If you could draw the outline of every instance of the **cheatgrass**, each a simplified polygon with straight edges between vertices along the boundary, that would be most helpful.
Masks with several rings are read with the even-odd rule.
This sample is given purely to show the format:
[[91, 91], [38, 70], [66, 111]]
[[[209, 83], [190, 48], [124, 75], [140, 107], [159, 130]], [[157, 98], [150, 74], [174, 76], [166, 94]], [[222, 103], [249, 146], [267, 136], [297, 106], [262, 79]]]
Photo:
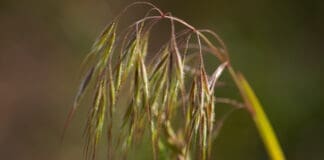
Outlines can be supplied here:
[[[221, 126], [223, 120], [235, 109], [244, 109], [249, 112], [256, 124], [271, 159], [281, 160], [285, 159], [280, 146], [262, 107], [250, 86], [243, 76], [235, 71], [231, 64], [227, 49], [224, 43], [216, 33], [211, 30], [198, 29], [183, 20], [162, 11], [151, 3], [143, 2], [136, 2], [125, 8], [104, 30], [94, 43], [90, 52], [83, 62], [84, 75], [68, 118], [70, 120], [85, 93], [90, 92], [93, 96], [93, 101], [89, 110], [84, 134], [86, 142], [85, 149], [85, 159], [95, 159], [98, 144], [103, 140], [102, 136], [107, 134], [109, 159], [127, 158], [128, 151], [134, 149], [134, 145], [143, 140], [143, 136], [149, 135], [152, 149], [152, 159], [174, 159], [185, 160], [194, 159], [209, 160], [213, 156], [212, 149], [212, 144]], [[243, 102], [229, 98], [218, 97], [214, 92], [224, 71], [228, 72], [242, 97]], [[161, 22], [169, 24], [170, 28], [169, 37], [167, 41], [154, 51], [150, 49], [152, 41], [152, 28]], [[145, 5], [149, 7], [146, 14], [124, 28], [119, 27], [122, 15], [132, 7], [137, 5]], [[215, 116], [215, 108], [220, 102], [233, 106], [232, 110], [217, 122]], [[208, 54], [214, 55], [218, 65], [212, 73], [208, 74], [206, 71], [204, 57]]]

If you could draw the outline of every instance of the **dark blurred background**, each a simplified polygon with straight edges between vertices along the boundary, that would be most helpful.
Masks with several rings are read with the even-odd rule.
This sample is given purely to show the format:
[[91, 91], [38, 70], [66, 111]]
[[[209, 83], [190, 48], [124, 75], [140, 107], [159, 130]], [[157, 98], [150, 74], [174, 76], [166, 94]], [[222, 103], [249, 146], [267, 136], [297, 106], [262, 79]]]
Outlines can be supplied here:
[[[134, 1], [126, 0], [13, 0], [0, 0], [0, 159], [9, 160], [59, 160], [82, 159], [83, 140], [82, 135], [87, 106], [81, 105], [62, 143], [60, 139], [65, 119], [70, 107], [79, 82], [80, 63], [88, 51], [93, 41], [107, 23], [124, 7]], [[243, 72], [252, 85], [263, 104], [276, 132], [288, 159], [302, 160], [307, 159], [324, 159], [324, 126], [323, 85], [324, 17], [324, 3], [319, 0], [300, 1], [288, 0], [247, 0], [243, 1], [223, 0], [202, 0], [198, 1], [186, 0], [151, 1], [165, 11], [171, 11], [175, 16], [180, 17], [198, 28], [209, 28], [216, 31], [226, 43], [233, 61], [234, 67]], [[251, 119], [245, 111], [237, 111], [226, 122], [215, 144], [214, 159], [268, 159], [262, 143]], [[137, 158], [148, 159], [145, 149], [137, 152]]]

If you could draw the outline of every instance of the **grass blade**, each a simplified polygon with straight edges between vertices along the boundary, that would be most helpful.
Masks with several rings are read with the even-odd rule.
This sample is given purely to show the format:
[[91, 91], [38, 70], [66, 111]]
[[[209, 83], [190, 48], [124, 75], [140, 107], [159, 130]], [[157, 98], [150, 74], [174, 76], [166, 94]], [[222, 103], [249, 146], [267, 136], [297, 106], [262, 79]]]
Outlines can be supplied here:
[[247, 81], [246, 80], [241, 74], [237, 74], [242, 89], [243, 95], [242, 95], [247, 106], [248, 105], [253, 110], [252, 116], [255, 122], [259, 132], [265, 145], [267, 149], [268, 154], [270, 155], [271, 159], [276, 160], [283, 160], [285, 159], [284, 155], [277, 138], [267, 117], [261, 105], [254, 92]]

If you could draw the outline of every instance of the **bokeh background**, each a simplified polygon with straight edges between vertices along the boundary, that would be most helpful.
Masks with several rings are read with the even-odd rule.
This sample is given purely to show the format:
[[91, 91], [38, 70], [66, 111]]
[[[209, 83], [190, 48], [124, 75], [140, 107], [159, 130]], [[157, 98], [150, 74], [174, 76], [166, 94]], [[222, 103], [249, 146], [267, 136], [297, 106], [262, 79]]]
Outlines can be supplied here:
[[[66, 134], [64, 141], [60, 140], [65, 119], [70, 107], [78, 85], [80, 63], [90, 47], [93, 41], [107, 23], [124, 7], [134, 1], [128, 0], [0, 0], [0, 159], [7, 160], [61, 160], [82, 159], [83, 140], [82, 135], [87, 106], [82, 105]], [[165, 11], [171, 11], [175, 16], [180, 17], [198, 28], [209, 28], [216, 31], [227, 44], [234, 66], [244, 73], [252, 85], [263, 104], [276, 132], [288, 159], [301, 160], [308, 159], [317, 160], [324, 159], [324, 113], [323, 98], [324, 10], [324, 3], [319, 0], [300, 1], [288, 0], [247, 0], [243, 1], [225, 0], [202, 0], [198, 1], [188, 0], [151, 1]], [[219, 160], [242, 159], [256, 160], [268, 159], [262, 143], [251, 119], [245, 111], [237, 111], [225, 122], [224, 127], [215, 143], [214, 158]], [[146, 150], [141, 148], [133, 159], [150, 159]]]

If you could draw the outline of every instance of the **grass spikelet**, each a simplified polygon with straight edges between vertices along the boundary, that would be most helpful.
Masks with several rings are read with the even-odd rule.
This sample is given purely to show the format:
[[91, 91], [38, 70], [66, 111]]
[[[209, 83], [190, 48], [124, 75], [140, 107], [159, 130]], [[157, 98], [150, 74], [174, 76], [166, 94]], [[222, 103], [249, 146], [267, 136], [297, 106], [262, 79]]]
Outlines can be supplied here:
[[85, 152], [87, 159], [90, 155], [91, 159], [94, 159], [96, 154], [96, 148], [102, 133], [104, 120], [105, 116], [106, 102], [106, 88], [105, 81], [101, 80], [99, 85], [97, 88], [93, 104], [93, 108], [90, 111], [86, 128], [87, 128], [85, 134], [87, 139], [87, 143], [85, 148]]
[[116, 22], [111, 22], [113, 23], [109, 24], [99, 37], [97, 39], [93, 45], [90, 53], [98, 53], [106, 46], [110, 44], [111, 44], [111, 42], [109, 43], [106, 42], [111, 41], [110, 39], [114, 34], [115, 28], [116, 30]]
[[214, 72], [211, 76], [208, 81], [208, 89], [212, 95], [214, 92], [215, 86], [217, 81], [220, 77], [225, 68], [228, 64], [228, 62], [225, 62], [221, 64]]
[[75, 97], [74, 102], [72, 108], [71, 108], [66, 121], [64, 126], [64, 130], [62, 135], [62, 139], [68, 126], [71, 121], [74, 114], [79, 104], [80, 100], [86, 89], [87, 89], [90, 82], [91, 81], [94, 70], [93, 66], [92, 68], [89, 69], [89, 70], [83, 79], [79, 87], [79, 89]]

